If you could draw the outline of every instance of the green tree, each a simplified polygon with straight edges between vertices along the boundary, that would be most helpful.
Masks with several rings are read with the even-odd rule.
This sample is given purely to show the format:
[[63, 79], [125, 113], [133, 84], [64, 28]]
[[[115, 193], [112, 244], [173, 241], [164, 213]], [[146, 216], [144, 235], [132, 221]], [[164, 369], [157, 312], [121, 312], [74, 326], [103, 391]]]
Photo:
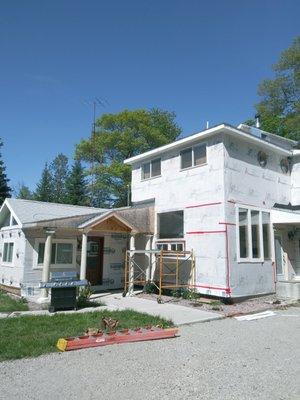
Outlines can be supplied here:
[[[261, 82], [258, 88], [258, 94], [262, 99], [256, 106], [257, 111], [260, 115], [261, 119], [261, 128], [265, 130], [279, 135], [285, 137], [299, 141], [300, 139], [300, 36], [294, 40], [292, 46], [282, 52], [278, 62], [273, 67], [275, 74], [274, 79], [267, 79]], [[253, 124], [253, 121], [247, 121], [248, 123]]]
[[68, 176], [69, 172], [68, 163], [68, 158], [64, 154], [60, 153], [54, 159], [50, 165], [50, 169], [52, 177], [52, 186], [53, 188], [52, 201], [58, 203], [65, 203], [67, 194], [66, 187], [66, 183]]
[[[9, 180], [7, 177], [6, 172], [6, 168], [4, 163], [2, 159], [2, 155], [0, 151], [0, 205], [3, 203], [6, 198], [11, 197], [11, 189], [8, 184]], [[0, 140], [0, 150], [3, 145], [3, 143], [1, 139]]]
[[76, 205], [90, 205], [87, 197], [87, 186], [85, 178], [84, 170], [79, 160], [76, 160], [73, 165], [70, 173], [66, 181], [66, 203]]
[[89, 176], [89, 191], [93, 206], [94, 205], [105, 207], [110, 206], [123, 206], [127, 204], [127, 196], [128, 186], [131, 180], [131, 168], [122, 162], [127, 158], [132, 157], [154, 148], [171, 142], [175, 140], [182, 131], [175, 122], [175, 114], [171, 112], [155, 109], [147, 110], [141, 109], [132, 111], [126, 110], [116, 114], [104, 114], [97, 121], [96, 126], [96, 130], [89, 139], [83, 140], [77, 145], [76, 152], [76, 158], [89, 163], [89, 168], [87, 172]]
[[36, 192], [35, 190], [34, 197], [35, 199], [40, 201], [49, 202], [53, 201], [53, 179], [48, 163], [45, 163], [45, 166], [42, 172], [42, 175], [40, 181], [37, 185]]
[[16, 198], [21, 199], [32, 200], [34, 197], [33, 193], [31, 191], [28, 186], [24, 185], [26, 184], [21, 184], [17, 192], [16, 197]]

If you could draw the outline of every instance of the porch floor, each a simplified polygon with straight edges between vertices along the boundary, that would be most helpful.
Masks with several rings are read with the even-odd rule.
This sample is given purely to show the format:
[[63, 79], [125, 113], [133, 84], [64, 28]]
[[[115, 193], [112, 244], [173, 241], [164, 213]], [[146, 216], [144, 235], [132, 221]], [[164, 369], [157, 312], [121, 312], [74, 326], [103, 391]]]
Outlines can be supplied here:
[[151, 315], [162, 317], [169, 320], [172, 320], [176, 326], [221, 319], [223, 315], [214, 312], [214, 313], [197, 309], [194, 309], [183, 306], [171, 304], [159, 304], [153, 301], [134, 296], [122, 297], [122, 293], [101, 293], [92, 295], [91, 299], [103, 300], [107, 306], [121, 310], [130, 309], [140, 312], [147, 313]]

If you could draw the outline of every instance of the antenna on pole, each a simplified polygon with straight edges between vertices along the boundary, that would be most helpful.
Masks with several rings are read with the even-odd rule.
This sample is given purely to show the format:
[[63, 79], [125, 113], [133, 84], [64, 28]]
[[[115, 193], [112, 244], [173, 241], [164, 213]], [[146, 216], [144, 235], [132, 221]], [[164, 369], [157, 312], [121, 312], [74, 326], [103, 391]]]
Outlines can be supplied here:
[[[92, 120], [92, 138], [96, 133], [96, 117], [97, 107], [99, 106], [104, 108], [105, 107], [109, 104], [107, 100], [103, 98], [95, 97], [94, 99], [90, 100], [84, 100], [82, 104], [92, 107], [92, 113], [93, 111]], [[95, 187], [94, 170], [94, 166], [95, 162], [94, 159], [91, 163], [92, 171], [91, 184], [92, 200], [93, 200], [95, 192]], [[94, 147], [92, 150], [94, 157]]]

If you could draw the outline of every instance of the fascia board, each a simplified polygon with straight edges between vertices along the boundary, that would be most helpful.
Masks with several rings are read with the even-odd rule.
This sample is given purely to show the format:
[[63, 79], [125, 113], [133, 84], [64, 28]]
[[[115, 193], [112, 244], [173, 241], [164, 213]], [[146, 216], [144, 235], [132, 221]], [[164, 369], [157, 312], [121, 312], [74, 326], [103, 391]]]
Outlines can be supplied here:
[[182, 148], [186, 145], [191, 144], [196, 141], [200, 139], [204, 139], [208, 137], [218, 133], [223, 132], [230, 135], [237, 136], [248, 141], [249, 142], [257, 144], [262, 147], [267, 149], [271, 149], [280, 154], [287, 156], [291, 156], [292, 152], [270, 143], [264, 141], [249, 134], [245, 133], [238, 129], [225, 124], [222, 124], [217, 126], [198, 133], [192, 136], [189, 136], [180, 140], [171, 143], [130, 158], [125, 160], [123, 164], [131, 165], [146, 159], [155, 157], [170, 150], [178, 148]]

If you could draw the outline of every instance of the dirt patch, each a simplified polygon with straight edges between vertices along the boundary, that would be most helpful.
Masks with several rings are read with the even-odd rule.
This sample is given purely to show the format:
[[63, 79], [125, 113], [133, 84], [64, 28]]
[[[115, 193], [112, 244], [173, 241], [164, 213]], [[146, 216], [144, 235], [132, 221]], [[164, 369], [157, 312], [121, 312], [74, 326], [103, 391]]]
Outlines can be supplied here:
[[[231, 304], [225, 304], [221, 301], [215, 298], [207, 298], [205, 297], [194, 300], [189, 300], [167, 296], [162, 296], [162, 303], [177, 304], [192, 308], [198, 308], [205, 311], [220, 313], [228, 317], [238, 315], [246, 314], [284, 307], [290, 304], [289, 303], [278, 299], [275, 294], [273, 295], [263, 296], [249, 299]], [[157, 295], [155, 294], [140, 293], [136, 296], [150, 300], [157, 301]]]

